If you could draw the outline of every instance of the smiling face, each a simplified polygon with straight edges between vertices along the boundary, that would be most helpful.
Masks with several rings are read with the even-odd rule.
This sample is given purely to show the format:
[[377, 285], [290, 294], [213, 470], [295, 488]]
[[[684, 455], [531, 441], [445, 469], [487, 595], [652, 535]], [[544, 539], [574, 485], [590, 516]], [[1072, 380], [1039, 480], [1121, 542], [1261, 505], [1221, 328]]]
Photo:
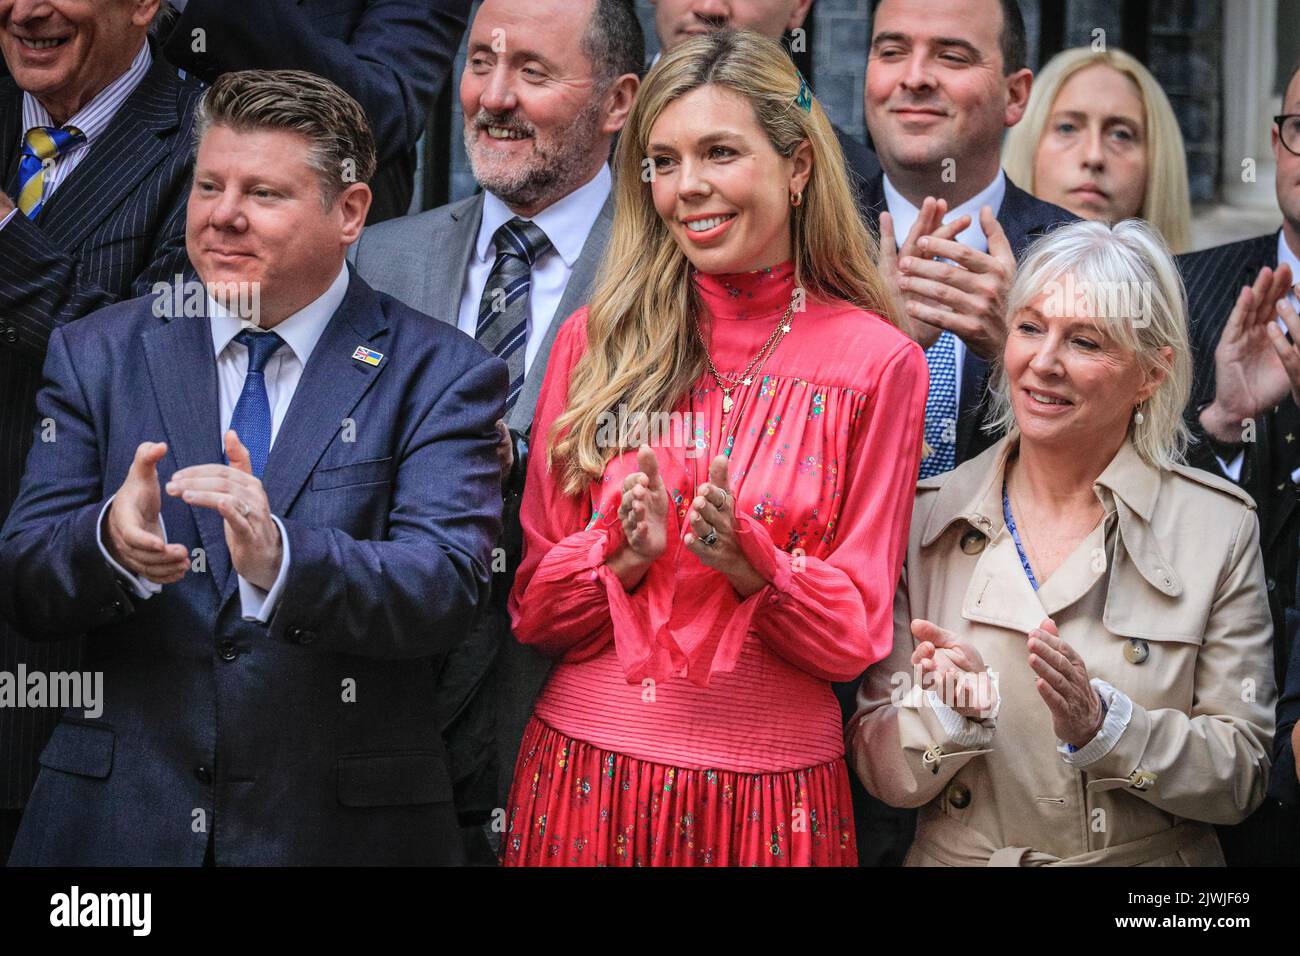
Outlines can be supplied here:
[[1140, 214], [1145, 196], [1148, 162], [1144, 110], [1140, 90], [1130, 77], [1105, 64], [1099, 63], [1076, 71], [1062, 86], [1054, 103], [1035, 156], [1034, 183], [1037, 196], [1085, 218], [1114, 223]]
[[590, 18], [591, 0], [531, 0], [525, 5], [508, 0], [486, 0], [475, 18], [468, 42], [468, 57], [460, 88], [466, 151], [477, 181], [521, 215], [531, 216], [590, 180], [607, 158], [612, 133], [622, 126], [622, 118], [612, 119], [610, 98], [597, 89], [590, 59], [580, 48]]
[[263, 327], [272, 327], [322, 295], [338, 275], [347, 248], [359, 235], [369, 206], [370, 188], [359, 182], [346, 187], [328, 211], [322, 204], [319, 175], [308, 163], [310, 141], [294, 132], [264, 129], [239, 131], [217, 124], [206, 133], [199, 147], [187, 213], [186, 241], [189, 258], [204, 283], [256, 283], [259, 290]]
[[66, 122], [99, 92], [128, 69], [143, 43], [150, 23], [158, 7], [158, 0], [0, 0], [0, 48], [9, 71], [22, 90], [32, 93], [59, 125]]
[[1004, 77], [1000, 40], [1002, 16], [998, 0], [951, 0], [940, 5], [928, 0], [882, 0], [875, 12], [864, 94], [866, 121], [884, 169], [897, 186], [909, 173], [938, 175], [945, 160], [955, 160], [954, 174], [972, 196], [994, 179], [1000, 163], [1000, 144], [1004, 129], [1020, 121], [1031, 82], [1028, 69]]
[[655, 24], [660, 43], [665, 51], [694, 36], [723, 28], [751, 30], [773, 39], [780, 39], [786, 31], [801, 27], [813, 0], [652, 0], [655, 10]]
[[776, 265], [792, 258], [791, 196], [805, 189], [812, 168], [811, 149], [805, 141], [791, 158], [780, 157], [760, 125], [748, 100], [731, 90], [711, 85], [696, 89], [667, 105], [651, 127], [646, 155], [653, 161], [654, 177], [650, 186], [656, 211], [683, 252], [699, 271], [710, 274], [748, 272]]
[[1092, 319], [1088, 309], [1061, 308], [1062, 302], [1069, 303], [1075, 286], [1068, 275], [1050, 284], [1011, 319], [1003, 357], [1014, 416], [1023, 440], [1060, 448], [1118, 448], [1125, 438], [1134, 407], [1149, 398], [1166, 375], [1161, 367], [1145, 368], [1136, 355], [1105, 332], [1106, 320]]

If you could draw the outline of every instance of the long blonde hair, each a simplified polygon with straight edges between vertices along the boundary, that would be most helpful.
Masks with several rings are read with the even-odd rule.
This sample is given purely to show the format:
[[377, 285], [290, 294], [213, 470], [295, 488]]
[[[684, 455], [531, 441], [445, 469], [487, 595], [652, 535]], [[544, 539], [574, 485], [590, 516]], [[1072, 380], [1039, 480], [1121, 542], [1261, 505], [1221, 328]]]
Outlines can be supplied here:
[[1190, 245], [1191, 215], [1184, 142], [1169, 100], [1160, 85], [1146, 68], [1131, 55], [1119, 49], [1097, 50], [1085, 47], [1066, 50], [1056, 55], [1036, 77], [1024, 117], [1009, 133], [1003, 148], [1003, 164], [1008, 176], [1020, 186], [1037, 195], [1034, 179], [1035, 158], [1056, 98], [1068, 79], [1075, 73], [1092, 65], [1103, 64], [1132, 80], [1138, 88], [1143, 102], [1147, 159], [1147, 173], [1143, 203], [1139, 215], [1156, 229], [1174, 254], [1186, 251]]
[[715, 85], [745, 96], [777, 154], [790, 158], [804, 140], [810, 144], [813, 166], [801, 203], [791, 214], [795, 282], [808, 298], [839, 299], [894, 321], [888, 292], [875, 265], [877, 244], [859, 216], [838, 142], [820, 103], [800, 107], [801, 77], [779, 43], [748, 31], [719, 31], [691, 39], [665, 54], [643, 83], [620, 140], [615, 159], [615, 210], [610, 241], [605, 252], [587, 317], [587, 349], [571, 373], [567, 407], [551, 428], [548, 466], [562, 462], [564, 491], [574, 495], [602, 474], [608, 461], [624, 449], [596, 439], [602, 416], [624, 405], [629, 415], [651, 415], [672, 409], [703, 373], [706, 355], [695, 331], [695, 318], [702, 307], [693, 288], [689, 261], [655, 210], [650, 184], [642, 176], [651, 129], [665, 107], [700, 87]]

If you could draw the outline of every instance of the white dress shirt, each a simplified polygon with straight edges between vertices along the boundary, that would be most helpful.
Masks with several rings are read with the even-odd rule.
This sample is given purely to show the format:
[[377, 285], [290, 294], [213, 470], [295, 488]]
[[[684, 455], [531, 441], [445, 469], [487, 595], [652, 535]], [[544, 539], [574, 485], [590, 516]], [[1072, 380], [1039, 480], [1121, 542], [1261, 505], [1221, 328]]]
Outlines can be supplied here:
[[[48, 201], [60, 184], [66, 180], [89, 152], [94, 141], [104, 133], [125, 101], [133, 94], [152, 66], [152, 54], [146, 41], [127, 70], [92, 99], [65, 124], [77, 127], [85, 136], [85, 142], [56, 157], [46, 170], [43, 194], [44, 201]], [[52, 127], [56, 125], [48, 112], [31, 93], [24, 92], [22, 127], [18, 144], [21, 150], [27, 131], [37, 127]], [[4, 228], [18, 211], [16, 207], [0, 221], [0, 229]]]
[[[993, 182], [961, 205], [949, 210], [943, 221], [947, 223], [964, 215], [971, 216], [971, 224], [956, 236], [956, 241], [982, 253], [988, 253], [987, 239], [979, 222], [980, 209], [987, 204], [997, 216], [1006, 193], [1006, 180], [1004, 172], [1000, 169]], [[883, 188], [886, 206], [893, 220], [896, 245], [901, 248], [920, 213], [920, 209], [912, 204], [892, 185], [887, 174], [883, 176]], [[960, 406], [963, 368], [966, 346], [960, 336], [955, 336], [956, 392]]]
[[[1280, 267], [1285, 264], [1290, 266], [1293, 277], [1300, 278], [1300, 260], [1287, 244], [1284, 231], [1279, 229], [1278, 240], [1277, 265]], [[1215, 455], [1224, 472], [1235, 482], [1239, 482], [1244, 461], [1244, 449], [1229, 462]], [[1288, 296], [1288, 300], [1292, 307], [1300, 311], [1300, 300], [1298, 300], [1293, 286]], [[1300, 483], [1300, 467], [1291, 473], [1292, 483]], [[1275, 319], [1285, 334], [1289, 331], [1280, 316]]]
[[[269, 360], [263, 372], [272, 416], [271, 443], [272, 448], [309, 358], [330, 320], [344, 299], [349, 283], [349, 274], [345, 265], [327, 291], [320, 297], [270, 330], [286, 342]], [[248, 349], [233, 339], [247, 324], [210, 298], [207, 303], [214, 353], [216, 357], [221, 435], [227, 431], [244, 384], [248, 366]], [[238, 577], [242, 614], [246, 621], [268, 622], [281, 594], [291, 559], [289, 541], [280, 519], [271, 515], [279, 530], [283, 553], [277, 578], [269, 592], [262, 590], [242, 577]], [[102, 540], [103, 517], [112, 501], [111, 497], [101, 510], [99, 543], [101, 552], [110, 565], [129, 583], [137, 596], [145, 600], [162, 589], [160, 585], [131, 574], [110, 555]]]
[[[587, 183], [531, 218], [550, 240], [552, 247], [534, 263], [529, 294], [529, 317], [526, 332], [524, 367], [526, 376], [553, 320], [563, 321], [567, 316], [555, 316], [573, 269], [611, 191], [612, 179], [608, 166], [603, 165], [597, 175]], [[516, 216], [506, 204], [490, 192], [485, 192], [482, 219], [475, 246], [468, 265], [458, 316], [458, 329], [472, 337], [476, 336], [481, 299], [495, 260], [493, 237], [497, 229]]]

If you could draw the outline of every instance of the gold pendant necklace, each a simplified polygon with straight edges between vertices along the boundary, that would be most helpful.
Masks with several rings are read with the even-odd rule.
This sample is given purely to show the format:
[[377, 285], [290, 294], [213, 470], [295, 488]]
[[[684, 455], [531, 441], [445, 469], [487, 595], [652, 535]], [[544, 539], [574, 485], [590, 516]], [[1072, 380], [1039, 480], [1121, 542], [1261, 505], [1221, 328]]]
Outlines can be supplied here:
[[751, 386], [753, 382], [753, 376], [756, 370], [760, 370], [785, 335], [791, 331], [792, 325], [791, 320], [797, 296], [797, 289], [796, 294], [792, 294], [791, 301], [766, 341], [744, 370], [734, 377], [722, 375], [716, 368], [701, 329], [698, 316], [696, 316], [696, 331], [705, 354], [708, 368], [723, 396], [722, 405], [722, 412], [725, 417], [736, 406], [731, 394], [739, 385]]

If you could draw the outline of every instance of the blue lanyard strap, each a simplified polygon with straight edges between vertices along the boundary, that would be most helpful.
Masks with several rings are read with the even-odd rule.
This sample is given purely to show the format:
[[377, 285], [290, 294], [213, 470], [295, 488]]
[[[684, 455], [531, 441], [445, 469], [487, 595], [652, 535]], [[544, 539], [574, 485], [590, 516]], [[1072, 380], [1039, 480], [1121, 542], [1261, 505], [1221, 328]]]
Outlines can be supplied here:
[[1002, 504], [1004, 520], [1016, 546], [1022, 566], [1032, 588], [1036, 592], [1039, 588], [1029, 560], [1023, 547], [1012, 512], [1005, 479], [1004, 479], [1002, 491]]

